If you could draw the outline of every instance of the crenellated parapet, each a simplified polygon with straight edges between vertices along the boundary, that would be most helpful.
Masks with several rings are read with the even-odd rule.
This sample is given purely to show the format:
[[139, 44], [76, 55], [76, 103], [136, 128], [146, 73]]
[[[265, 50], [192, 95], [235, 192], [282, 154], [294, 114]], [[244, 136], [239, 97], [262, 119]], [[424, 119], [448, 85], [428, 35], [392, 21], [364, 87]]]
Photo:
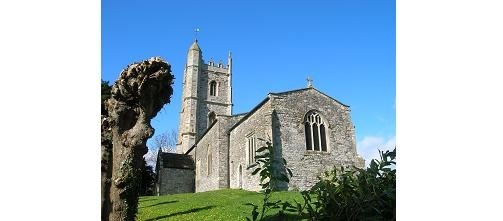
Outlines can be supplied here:
[[203, 64], [206, 65], [208, 67], [213, 67], [220, 68], [226, 70], [228, 70], [228, 66], [229, 68], [230, 64], [223, 64], [222, 60], [221, 60], [217, 63], [215, 63], [211, 58], [210, 61], [206, 64], [207, 63]]
[[209, 64], [203, 64], [203, 70], [207, 72], [212, 72], [217, 74], [220, 73], [229, 74], [228, 70], [229, 70], [227, 65], [224, 67], [212, 66]]

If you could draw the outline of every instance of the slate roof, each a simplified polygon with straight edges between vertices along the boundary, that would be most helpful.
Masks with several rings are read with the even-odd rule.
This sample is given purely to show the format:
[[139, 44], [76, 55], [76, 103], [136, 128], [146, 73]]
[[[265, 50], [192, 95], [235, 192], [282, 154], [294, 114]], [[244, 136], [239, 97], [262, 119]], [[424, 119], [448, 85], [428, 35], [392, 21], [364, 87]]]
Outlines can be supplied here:
[[162, 160], [163, 166], [163, 168], [168, 168], [189, 169], [194, 169], [195, 167], [194, 162], [191, 156], [190, 155], [178, 154], [172, 153], [160, 152]]

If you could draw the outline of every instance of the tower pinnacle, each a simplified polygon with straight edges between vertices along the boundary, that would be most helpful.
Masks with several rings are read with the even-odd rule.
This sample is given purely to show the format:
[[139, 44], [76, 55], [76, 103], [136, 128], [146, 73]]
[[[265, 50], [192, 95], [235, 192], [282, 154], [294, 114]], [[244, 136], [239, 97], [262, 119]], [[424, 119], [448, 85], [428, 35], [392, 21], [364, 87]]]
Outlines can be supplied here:
[[191, 46], [189, 50], [196, 50], [201, 51], [201, 50], [197, 42], [197, 39], [196, 39]]

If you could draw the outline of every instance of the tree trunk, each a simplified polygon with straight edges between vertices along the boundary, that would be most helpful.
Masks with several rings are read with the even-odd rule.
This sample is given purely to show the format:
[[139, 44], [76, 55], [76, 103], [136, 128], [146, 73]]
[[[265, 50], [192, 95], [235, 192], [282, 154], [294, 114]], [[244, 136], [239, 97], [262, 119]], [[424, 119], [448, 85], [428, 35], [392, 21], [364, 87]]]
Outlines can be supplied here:
[[110, 198], [109, 193], [110, 195], [110, 189], [112, 169], [112, 138], [111, 134], [110, 127], [108, 120], [109, 119], [108, 114], [104, 114], [106, 115], [101, 115], [101, 209], [102, 209], [101, 213], [101, 217], [102, 221], [107, 221], [111, 206]]
[[[171, 72], [170, 65], [157, 57], [138, 63], [132, 64], [122, 71], [120, 76], [112, 88], [112, 95], [107, 104], [112, 142], [112, 155], [111, 182], [109, 188], [109, 203], [102, 204], [102, 211], [108, 212], [108, 219], [112, 221], [131, 221], [136, 219], [139, 185], [141, 177], [140, 170], [143, 165], [143, 155], [147, 152], [146, 141], [153, 135], [154, 131], [149, 122], [164, 105], [169, 102], [173, 91], [171, 86], [174, 78]], [[102, 152], [102, 159], [107, 157]], [[103, 205], [111, 206], [103, 209]]]

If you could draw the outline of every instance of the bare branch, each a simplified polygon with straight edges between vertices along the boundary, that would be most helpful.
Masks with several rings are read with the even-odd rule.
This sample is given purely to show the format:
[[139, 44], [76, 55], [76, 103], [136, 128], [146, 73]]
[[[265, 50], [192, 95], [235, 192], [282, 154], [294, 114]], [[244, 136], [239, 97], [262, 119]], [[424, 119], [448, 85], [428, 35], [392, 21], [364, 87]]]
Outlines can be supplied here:
[[163, 152], [167, 152], [174, 153], [176, 150], [177, 135], [177, 131], [173, 129], [166, 131], [155, 136], [154, 139], [154, 149], [157, 150], [162, 147]]

